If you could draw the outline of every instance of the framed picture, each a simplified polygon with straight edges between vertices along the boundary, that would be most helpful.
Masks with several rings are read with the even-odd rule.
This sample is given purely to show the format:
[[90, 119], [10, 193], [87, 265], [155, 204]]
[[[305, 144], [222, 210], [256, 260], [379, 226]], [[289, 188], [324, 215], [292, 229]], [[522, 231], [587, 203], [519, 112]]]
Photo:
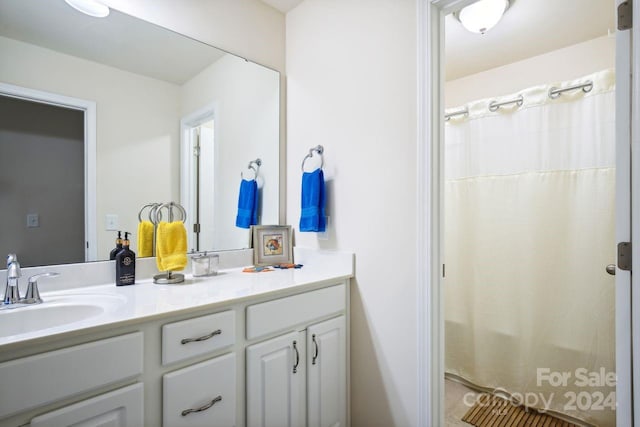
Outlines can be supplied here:
[[293, 263], [292, 238], [292, 230], [291, 226], [268, 225], [264, 226], [253, 226], [252, 237], [254, 252], [254, 265], [259, 266], [275, 265], [282, 263]]

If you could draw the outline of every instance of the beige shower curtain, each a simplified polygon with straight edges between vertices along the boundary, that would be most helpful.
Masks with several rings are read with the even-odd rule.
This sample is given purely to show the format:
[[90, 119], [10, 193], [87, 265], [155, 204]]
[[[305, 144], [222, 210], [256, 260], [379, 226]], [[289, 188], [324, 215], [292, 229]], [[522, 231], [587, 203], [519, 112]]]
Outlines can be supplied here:
[[[615, 386], [611, 386], [611, 376], [615, 371], [614, 278], [605, 272], [605, 266], [615, 261], [614, 226], [615, 175], [614, 106], [614, 71], [605, 71], [571, 82], [522, 90], [524, 104], [489, 112], [487, 100], [470, 103], [468, 116], [453, 118], [445, 125], [445, 261], [446, 265], [445, 302], [446, 371], [479, 386], [506, 391], [521, 398], [531, 406], [569, 414], [600, 426], [615, 426]], [[593, 89], [587, 93], [580, 90], [566, 92], [556, 99], [548, 98], [550, 86], [563, 87], [587, 80], [593, 80]]]

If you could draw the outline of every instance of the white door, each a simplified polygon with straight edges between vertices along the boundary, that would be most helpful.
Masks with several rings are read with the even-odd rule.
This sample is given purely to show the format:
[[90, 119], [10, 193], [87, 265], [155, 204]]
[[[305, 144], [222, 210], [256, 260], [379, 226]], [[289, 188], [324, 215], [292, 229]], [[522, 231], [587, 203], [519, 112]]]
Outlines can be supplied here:
[[[631, 137], [626, 141], [631, 153], [631, 178], [630, 182], [631, 206], [631, 242], [636, 246], [640, 240], [640, 196], [634, 197], [640, 187], [640, 38], [640, 0], [633, 0], [633, 21], [635, 25], [631, 30], [619, 31], [617, 57], [622, 58], [627, 71], [624, 91], [631, 94], [630, 104], [632, 113], [630, 118], [631, 128]], [[629, 408], [625, 407], [625, 414], [633, 413], [634, 421], [633, 425], [640, 426], [640, 399], [637, 392], [633, 394], [631, 390], [640, 390], [640, 365], [638, 357], [640, 353], [640, 290], [640, 274], [631, 275], [631, 283], [617, 283], [618, 289], [621, 293], [620, 302], [627, 301], [626, 309], [631, 300], [631, 317], [625, 319], [627, 328], [620, 328], [624, 335], [617, 335], [617, 340], [624, 339], [625, 348], [631, 345], [627, 360], [623, 360], [624, 366], [624, 373], [618, 367], [618, 383], [624, 374], [624, 387], [630, 394], [629, 399], [624, 401], [625, 405], [630, 402]], [[632, 263], [632, 270], [640, 271], [640, 257], [635, 256]], [[621, 120], [619, 125], [629, 129], [628, 123]], [[618, 5], [623, 0], [617, 0]], [[626, 310], [624, 316], [629, 315]], [[629, 60], [629, 51], [632, 56]], [[620, 43], [621, 38], [625, 44]], [[619, 426], [625, 425], [619, 422]], [[635, 359], [636, 363], [631, 363]]]
[[307, 399], [308, 427], [346, 427], [346, 325], [345, 316], [341, 316], [312, 326], [307, 329]]
[[[632, 235], [632, 205], [631, 194], [632, 170], [640, 170], [632, 165], [635, 161], [631, 155], [631, 137], [639, 130], [637, 126], [638, 119], [632, 116], [632, 96], [631, 75], [635, 70], [630, 55], [637, 56], [632, 50], [638, 49], [632, 42], [632, 31], [637, 32], [633, 30], [617, 31], [616, 36], [616, 242], [630, 242], [635, 239]], [[634, 375], [632, 365], [632, 317], [631, 271], [621, 270], [619, 264], [616, 273], [616, 365], [617, 381], [616, 390], [617, 404], [616, 425], [628, 427], [634, 425], [632, 411], [633, 404], [632, 379]], [[640, 419], [636, 407], [635, 425], [640, 425]], [[616, 7], [624, 1], [616, 0]], [[634, 234], [639, 233], [636, 226]], [[611, 263], [618, 264], [617, 259]], [[638, 1], [634, 0], [634, 7]]]
[[294, 332], [263, 342], [247, 347], [246, 353], [247, 387], [246, 391], [247, 405], [247, 427], [300, 427], [305, 425], [305, 389], [306, 385], [305, 366], [305, 332]]

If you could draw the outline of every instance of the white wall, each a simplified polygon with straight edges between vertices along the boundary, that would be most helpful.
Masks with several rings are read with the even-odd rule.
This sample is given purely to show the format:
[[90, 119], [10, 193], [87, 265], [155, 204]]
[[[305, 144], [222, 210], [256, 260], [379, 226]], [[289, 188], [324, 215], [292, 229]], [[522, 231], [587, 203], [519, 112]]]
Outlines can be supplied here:
[[416, 61], [417, 13], [415, 0], [306, 0], [287, 14], [287, 132], [287, 223], [297, 226], [300, 212], [301, 160], [312, 146], [323, 144], [330, 227], [327, 240], [320, 240], [315, 233], [295, 233], [296, 244], [300, 246], [354, 250], [356, 255], [356, 275], [351, 292], [351, 392], [352, 424], [357, 427], [392, 426], [404, 427], [416, 425], [417, 401], [416, 262], [416, 200]]
[[[284, 72], [285, 68], [285, 18], [282, 13], [259, 0], [169, 0], [103, 0], [104, 3], [118, 10], [173, 30], [255, 62], [272, 68], [281, 73], [280, 83], [280, 144], [281, 152], [280, 163], [285, 165], [285, 141], [286, 113], [284, 100], [286, 95]], [[285, 205], [285, 171], [283, 167], [280, 173], [280, 221], [284, 223]]]
[[141, 206], [152, 201], [179, 200], [179, 102], [180, 88], [176, 85], [164, 82], [7, 38], [0, 37], [0, 53], [12, 61], [3, 61], [0, 71], [0, 81], [21, 86], [97, 102], [97, 201], [98, 259], [108, 259], [109, 252], [115, 244], [115, 231], [106, 231], [105, 214], [118, 214], [120, 229], [135, 233], [137, 229], [137, 213]]
[[451, 81], [445, 83], [445, 104], [447, 108], [459, 106], [474, 100], [513, 94], [520, 90], [538, 85], [575, 79], [604, 69], [615, 68], [615, 36], [604, 36], [544, 54]]
[[[213, 190], [215, 197], [214, 248], [246, 248], [249, 242], [249, 230], [235, 227], [241, 171], [246, 170], [249, 161], [261, 158], [262, 164], [257, 181], [260, 187], [259, 210], [259, 220], [261, 224], [278, 224], [279, 172], [279, 132], [278, 125], [279, 103], [279, 75], [273, 70], [250, 63], [231, 55], [225, 55], [182, 86], [181, 109], [183, 117], [209, 106], [214, 101], [215, 115], [214, 119], [215, 173], [216, 178]], [[253, 176], [249, 171], [247, 178]]]

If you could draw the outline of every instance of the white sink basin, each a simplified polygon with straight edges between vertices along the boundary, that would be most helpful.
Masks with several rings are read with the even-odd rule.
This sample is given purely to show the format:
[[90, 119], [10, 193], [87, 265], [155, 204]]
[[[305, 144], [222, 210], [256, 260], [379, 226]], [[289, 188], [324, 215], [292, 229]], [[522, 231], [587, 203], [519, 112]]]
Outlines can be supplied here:
[[63, 326], [99, 316], [124, 304], [125, 299], [113, 295], [83, 294], [81, 295], [72, 295], [43, 297], [44, 302], [40, 304], [0, 310], [0, 339], [15, 335], [19, 335]]

